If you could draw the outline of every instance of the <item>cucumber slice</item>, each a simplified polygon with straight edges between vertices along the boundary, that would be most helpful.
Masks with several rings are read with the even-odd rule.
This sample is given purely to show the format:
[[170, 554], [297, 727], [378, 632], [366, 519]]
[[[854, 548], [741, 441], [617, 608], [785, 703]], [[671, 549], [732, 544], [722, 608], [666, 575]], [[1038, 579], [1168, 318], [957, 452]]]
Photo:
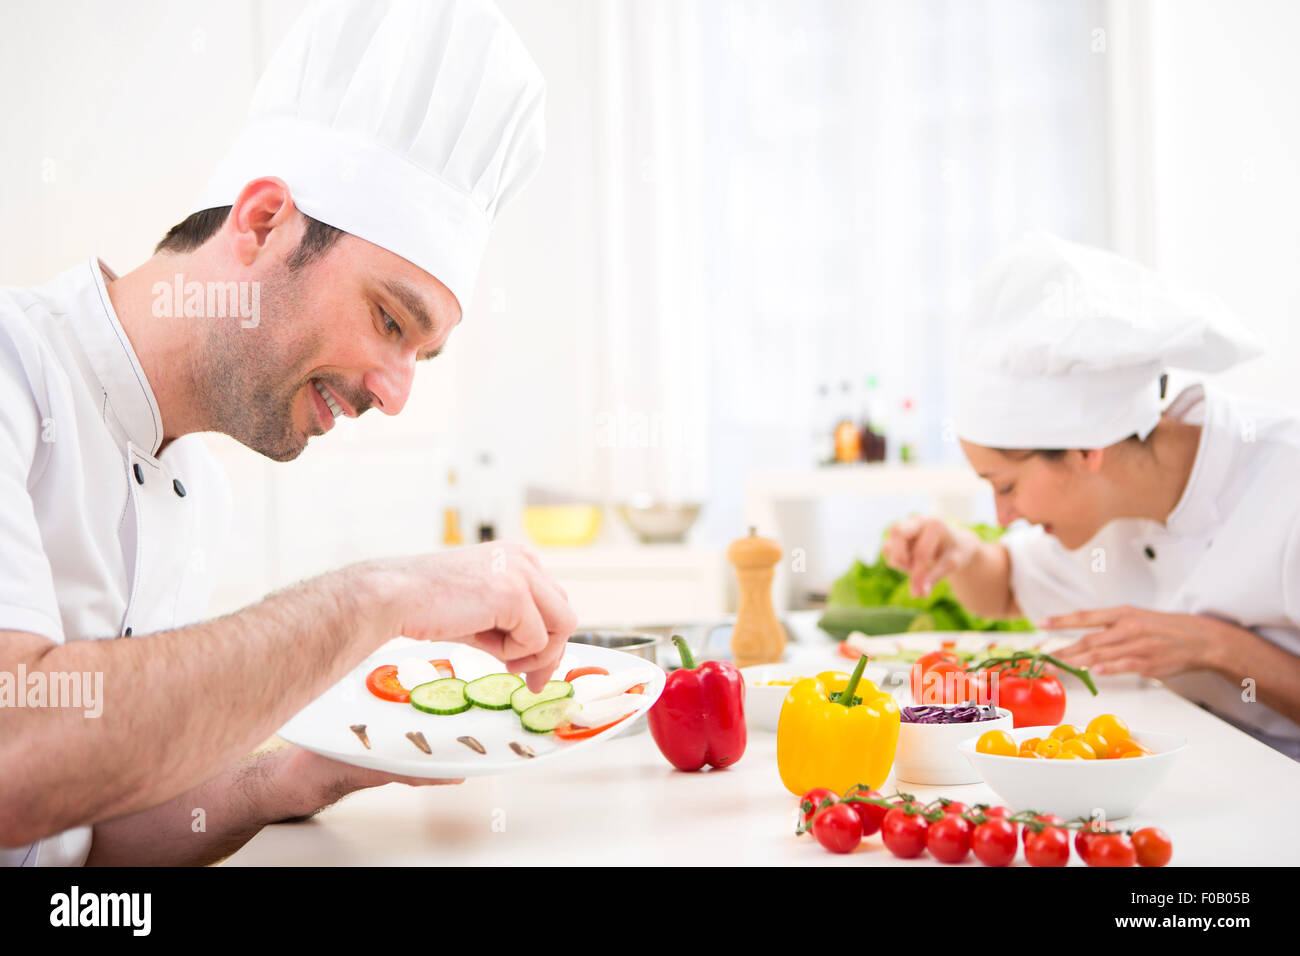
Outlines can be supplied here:
[[443, 678], [431, 682], [419, 685], [410, 691], [410, 702], [416, 709], [430, 714], [447, 715], [460, 713], [469, 709], [472, 705], [465, 695], [466, 682], [458, 678]]
[[524, 686], [524, 679], [514, 674], [500, 673], [486, 676], [475, 680], [465, 686], [465, 696], [473, 705], [490, 710], [501, 710], [510, 709], [512, 694]]
[[561, 698], [538, 703], [521, 713], [521, 721], [525, 730], [536, 733], [548, 733], [566, 721], [568, 717], [580, 705], [570, 698]]
[[572, 697], [574, 692], [571, 683], [564, 681], [549, 681], [541, 692], [535, 693], [523, 686], [513, 692], [508, 705], [520, 714], [539, 703], [547, 701]]

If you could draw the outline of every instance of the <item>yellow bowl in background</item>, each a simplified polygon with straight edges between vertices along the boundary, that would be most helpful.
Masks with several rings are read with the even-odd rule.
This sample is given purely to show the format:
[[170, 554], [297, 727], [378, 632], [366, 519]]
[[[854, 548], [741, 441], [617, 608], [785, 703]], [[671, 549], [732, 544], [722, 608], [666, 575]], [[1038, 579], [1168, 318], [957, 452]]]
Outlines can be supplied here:
[[580, 546], [592, 543], [600, 528], [602, 509], [596, 505], [531, 505], [524, 508], [524, 526], [531, 539], [537, 544], [545, 547], [564, 546]]

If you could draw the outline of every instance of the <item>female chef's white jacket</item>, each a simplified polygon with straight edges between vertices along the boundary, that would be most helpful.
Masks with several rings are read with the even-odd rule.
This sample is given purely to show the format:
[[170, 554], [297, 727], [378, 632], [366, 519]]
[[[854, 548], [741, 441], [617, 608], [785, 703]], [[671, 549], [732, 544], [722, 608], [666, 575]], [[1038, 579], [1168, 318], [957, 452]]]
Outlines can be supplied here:
[[[1300, 418], [1293, 413], [1228, 396], [1208, 386], [1194, 385], [1181, 392], [1165, 413], [1203, 428], [1191, 476], [1180, 500], [1164, 524], [1137, 518], [1110, 522], [1085, 546], [1070, 552], [1039, 527], [1014, 528], [1001, 538], [1011, 557], [1011, 586], [1020, 608], [1030, 619], [1126, 604], [1161, 612], [1209, 615], [1249, 629], [1291, 653], [1300, 656]], [[1198, 671], [1164, 679], [1165, 684], [1276, 748], [1300, 760], [1300, 726], [1252, 697], [1250, 690], [1214, 672]]]
[[[0, 629], [32, 632], [57, 643], [79, 640], [125, 639], [195, 622], [206, 613], [212, 573], [231, 521], [230, 491], [226, 475], [197, 434], [176, 439], [158, 456], [163, 434], [158, 404], [106, 293], [102, 263], [93, 258], [36, 289], [0, 289]], [[85, 862], [91, 843], [90, 827], [78, 827], [22, 848], [0, 848], [0, 865], [73, 865]], [[110, 707], [89, 719], [115, 720]], [[87, 778], [81, 785], [93, 789], [104, 782]], [[223, 321], [163, 318], [156, 321]]]

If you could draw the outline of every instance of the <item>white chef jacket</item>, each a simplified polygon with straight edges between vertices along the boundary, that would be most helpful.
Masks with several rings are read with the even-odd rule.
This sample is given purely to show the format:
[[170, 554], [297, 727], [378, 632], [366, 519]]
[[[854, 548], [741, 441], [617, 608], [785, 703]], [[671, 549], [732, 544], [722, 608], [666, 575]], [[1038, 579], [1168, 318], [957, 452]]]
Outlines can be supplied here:
[[[94, 257], [37, 289], [0, 288], [0, 629], [27, 631], [57, 642], [127, 638], [193, 623], [206, 614], [213, 570], [230, 525], [231, 497], [225, 472], [197, 435], [178, 438], [158, 455], [164, 432], [156, 399], [106, 293], [105, 277], [116, 278]], [[0, 865], [80, 865], [91, 847], [91, 827], [77, 827], [19, 849], [0, 848]], [[98, 719], [116, 718], [107, 707]]]
[[[1225, 395], [1210, 387], [1195, 384], [1182, 391], [1165, 412], [1175, 419], [1203, 426], [1191, 475], [1180, 500], [1164, 523], [1134, 518], [1110, 522], [1087, 544], [1070, 552], [1039, 526], [1013, 528], [1001, 540], [1011, 557], [1011, 586], [1020, 608], [1030, 619], [1126, 604], [1162, 612], [1210, 615], [1248, 629], [1293, 654], [1300, 655], [1300, 415]], [[1262, 703], [1243, 700], [1244, 687], [1212, 671], [1198, 671], [1164, 679], [1166, 685], [1276, 748], [1300, 759], [1300, 726]]]

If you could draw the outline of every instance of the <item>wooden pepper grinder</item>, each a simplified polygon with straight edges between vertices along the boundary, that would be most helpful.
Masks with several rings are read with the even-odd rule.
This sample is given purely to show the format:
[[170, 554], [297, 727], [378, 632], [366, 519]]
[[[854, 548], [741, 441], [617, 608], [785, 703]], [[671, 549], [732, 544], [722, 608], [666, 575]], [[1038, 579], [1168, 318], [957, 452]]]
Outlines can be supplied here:
[[777, 662], [782, 659], [786, 642], [785, 631], [775, 612], [771, 593], [775, 564], [782, 558], [782, 550], [775, 541], [757, 536], [756, 529], [751, 526], [749, 535], [732, 542], [727, 551], [727, 557], [735, 568], [739, 590], [739, 606], [731, 640], [734, 661], [737, 667]]

